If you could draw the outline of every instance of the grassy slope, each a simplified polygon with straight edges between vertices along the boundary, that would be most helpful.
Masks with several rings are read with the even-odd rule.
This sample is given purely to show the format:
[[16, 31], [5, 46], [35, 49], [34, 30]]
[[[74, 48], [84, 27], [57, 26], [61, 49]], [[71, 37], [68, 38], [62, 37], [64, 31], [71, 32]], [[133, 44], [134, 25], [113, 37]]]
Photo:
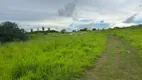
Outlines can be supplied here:
[[134, 27], [130, 28], [117, 30], [113, 30], [112, 29], [111, 34], [119, 37], [123, 40], [124, 40], [130, 45], [136, 47], [139, 51], [138, 55], [140, 59], [141, 57], [142, 59], [142, 27], [139, 27], [135, 26], [137, 27], [132, 28]]
[[[86, 75], [80, 80], [142, 80], [142, 75], [141, 77], [142, 71], [142, 27], [140, 26], [136, 26], [134, 27], [122, 29], [108, 30], [107, 30], [104, 32], [108, 35], [113, 35], [116, 37], [109, 37], [109, 39], [106, 52], [98, 61], [95, 68], [92, 69], [88, 71]], [[117, 39], [118, 38], [120, 39]]]
[[108, 37], [109, 39], [107, 46], [107, 49], [103, 56], [99, 59], [96, 65], [93, 69], [89, 70], [85, 76], [80, 79], [81, 80], [141, 80], [142, 78], [141, 73], [142, 75], [142, 70], [141, 66], [140, 61], [137, 54], [138, 52], [135, 48], [131, 47], [124, 43], [120, 40], [111, 36], [112, 37]]
[[26, 42], [15, 42], [6, 44], [0, 47], [0, 80], [49, 80], [72, 80], [80, 74], [88, 67], [92, 66], [94, 64], [94, 60], [99, 56], [102, 54], [105, 49], [106, 41], [106, 36], [100, 32], [95, 32], [97, 33], [92, 32], [88, 32], [84, 34], [83, 35], [78, 33], [78, 35], [74, 36], [67, 34], [55, 34], [41, 35], [36, 38], [37, 35], [33, 36], [33, 40]]

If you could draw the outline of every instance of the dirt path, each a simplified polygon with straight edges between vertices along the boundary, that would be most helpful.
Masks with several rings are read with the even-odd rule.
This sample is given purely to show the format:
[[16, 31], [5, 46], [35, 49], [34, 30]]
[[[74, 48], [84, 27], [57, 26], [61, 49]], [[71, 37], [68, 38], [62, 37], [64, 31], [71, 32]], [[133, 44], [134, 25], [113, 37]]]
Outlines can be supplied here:
[[107, 46], [107, 50], [106, 51], [103, 55], [98, 61], [96, 64], [96, 66], [92, 69], [88, 70], [85, 76], [78, 80], [142, 80], [142, 66], [140, 62], [138, 61], [137, 57], [136, 53], [137, 55], [137, 50], [125, 44], [120, 40], [114, 37], [110, 36], [107, 38], [109, 38]]

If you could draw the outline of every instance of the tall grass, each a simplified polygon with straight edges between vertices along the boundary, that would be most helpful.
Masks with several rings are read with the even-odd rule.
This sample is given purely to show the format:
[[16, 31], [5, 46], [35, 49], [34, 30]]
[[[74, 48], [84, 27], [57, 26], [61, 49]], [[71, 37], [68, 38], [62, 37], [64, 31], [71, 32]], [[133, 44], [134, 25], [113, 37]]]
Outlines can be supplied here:
[[114, 30], [110, 31], [111, 33], [112, 34], [119, 37], [124, 40], [128, 42], [127, 43], [131, 45], [132, 46], [136, 47], [138, 49], [139, 53], [138, 52], [138, 57], [142, 59], [142, 27], [138, 27], [138, 29], [136, 25], [134, 28], [122, 29], [118, 30]]
[[32, 35], [33, 38], [29, 41], [25, 42], [17, 42], [9, 43], [5, 44], [0, 47], [0, 80], [73, 80], [81, 74], [83, 73], [83, 71], [94, 64], [94, 60], [102, 54], [105, 49], [106, 45], [106, 41], [107, 39], [105, 35], [103, 33], [99, 32], [88, 32], [84, 34], [83, 35], [79, 33], [78, 34], [74, 36], [67, 34], [58, 34], [38, 35]]

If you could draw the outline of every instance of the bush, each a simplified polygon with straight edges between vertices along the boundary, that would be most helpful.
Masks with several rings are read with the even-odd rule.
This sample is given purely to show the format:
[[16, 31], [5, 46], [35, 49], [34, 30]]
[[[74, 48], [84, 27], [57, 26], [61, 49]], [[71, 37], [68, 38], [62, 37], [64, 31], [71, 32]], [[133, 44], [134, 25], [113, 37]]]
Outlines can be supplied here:
[[94, 28], [93, 27], [92, 31], [96, 31], [98, 29]]
[[66, 29], [63, 29], [59, 32], [64, 33], [66, 32]]
[[19, 40], [17, 41], [22, 40], [26, 40], [27, 38], [26, 33], [25, 35], [26, 31], [25, 33], [24, 29], [20, 29], [18, 25], [17, 24], [12, 22], [6, 21], [7, 22], [2, 22], [0, 25], [0, 42], [4, 43], [3, 42], [15, 41]]
[[88, 31], [88, 29], [86, 28], [82, 29], [79, 30], [81, 31]]

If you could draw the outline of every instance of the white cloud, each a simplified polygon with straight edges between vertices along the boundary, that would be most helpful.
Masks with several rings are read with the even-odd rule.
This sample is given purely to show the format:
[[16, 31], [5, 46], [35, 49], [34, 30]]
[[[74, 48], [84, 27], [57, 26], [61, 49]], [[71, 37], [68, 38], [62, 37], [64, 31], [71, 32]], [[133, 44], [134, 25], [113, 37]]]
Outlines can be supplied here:
[[[77, 14], [78, 19], [86, 19], [90, 20], [90, 22], [73, 21], [71, 17], [71, 16], [64, 18], [66, 17], [59, 17], [58, 14], [58, 9], [63, 9], [65, 5], [66, 4], [75, 0], [11, 0], [13, 1], [7, 0], [0, 0], [0, 22], [9, 20], [11, 21], [15, 21], [25, 28], [32, 28], [30, 27], [36, 28], [42, 26], [48, 26], [55, 27], [66, 28], [71, 27], [68, 25], [75, 24], [87, 24], [91, 23], [91, 21], [94, 21], [96, 23], [101, 22], [99, 21], [104, 20], [104, 22], [112, 24], [118, 24], [118, 26], [127, 25], [121, 23], [126, 20], [126, 19], [134, 14], [139, 13], [136, 17], [135, 19], [138, 20], [142, 20], [142, 7], [139, 7], [139, 5], [142, 5], [142, 1], [140, 0], [79, 0], [76, 2]], [[131, 25], [133, 24], [128, 24]], [[26, 27], [27, 26], [29, 27]]]
[[132, 23], [116, 23], [115, 25], [111, 26], [111, 28], [118, 27], [128, 27], [129, 26], [136, 25], [138, 24]]

